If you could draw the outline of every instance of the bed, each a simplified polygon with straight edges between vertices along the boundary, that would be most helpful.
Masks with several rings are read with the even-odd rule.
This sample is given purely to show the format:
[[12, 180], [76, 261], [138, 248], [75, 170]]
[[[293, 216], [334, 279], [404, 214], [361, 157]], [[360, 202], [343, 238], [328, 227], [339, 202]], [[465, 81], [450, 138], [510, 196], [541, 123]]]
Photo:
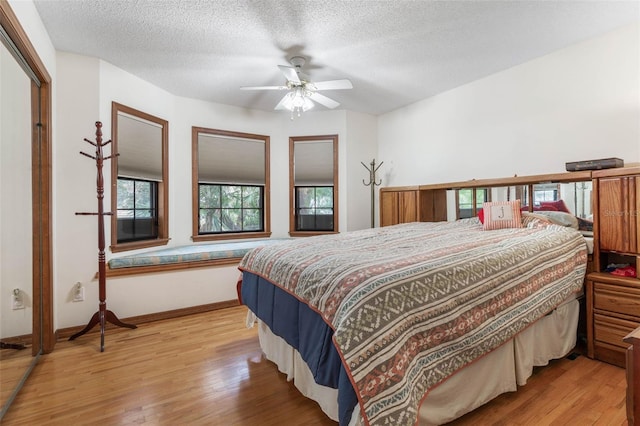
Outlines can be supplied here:
[[588, 251], [583, 237], [578, 231], [533, 218], [522, 227], [488, 230], [475, 218], [452, 222], [412, 223], [278, 243], [252, 250], [241, 261], [238, 297], [249, 309], [248, 323], [258, 320], [260, 344], [266, 356], [294, 381], [303, 394], [317, 401], [325, 413], [342, 424], [441, 424], [460, 416], [504, 392], [526, 382], [534, 365], [543, 365], [551, 359], [564, 356], [575, 345], [578, 311], [576, 297], [582, 290]]

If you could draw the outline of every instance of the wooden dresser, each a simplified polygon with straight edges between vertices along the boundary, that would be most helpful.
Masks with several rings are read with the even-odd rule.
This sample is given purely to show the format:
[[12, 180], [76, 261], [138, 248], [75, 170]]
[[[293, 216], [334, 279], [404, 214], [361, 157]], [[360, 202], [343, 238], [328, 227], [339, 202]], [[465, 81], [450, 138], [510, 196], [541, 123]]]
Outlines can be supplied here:
[[640, 425], [640, 327], [625, 337], [624, 341], [630, 345], [627, 351], [627, 412], [628, 422], [629, 426]]
[[640, 280], [638, 274], [628, 277], [618, 276], [605, 271], [608, 264], [630, 264], [638, 270], [640, 266], [640, 167], [602, 170], [593, 172], [594, 248], [594, 272], [588, 274], [586, 285], [587, 311], [587, 331], [588, 353], [590, 357], [623, 367], [626, 363], [628, 344], [622, 339], [640, 325]]

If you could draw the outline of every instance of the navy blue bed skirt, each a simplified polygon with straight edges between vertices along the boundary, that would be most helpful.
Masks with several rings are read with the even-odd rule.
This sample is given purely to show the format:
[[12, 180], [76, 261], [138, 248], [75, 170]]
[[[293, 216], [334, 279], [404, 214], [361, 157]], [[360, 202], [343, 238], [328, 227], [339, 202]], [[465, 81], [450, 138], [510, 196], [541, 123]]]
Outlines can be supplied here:
[[285, 291], [259, 276], [244, 271], [239, 291], [241, 302], [249, 308], [259, 319], [266, 323], [274, 334], [284, 339], [287, 343], [298, 351], [312, 373], [316, 383], [338, 390], [339, 425], [347, 425], [351, 419], [352, 413], [357, 403], [355, 392], [332, 340], [333, 331], [316, 312]]

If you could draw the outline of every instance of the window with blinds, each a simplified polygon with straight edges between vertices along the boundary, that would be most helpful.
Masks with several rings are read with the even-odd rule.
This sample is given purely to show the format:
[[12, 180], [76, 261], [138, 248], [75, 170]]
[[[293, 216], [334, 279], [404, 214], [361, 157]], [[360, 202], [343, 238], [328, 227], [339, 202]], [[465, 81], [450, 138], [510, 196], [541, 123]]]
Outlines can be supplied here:
[[194, 186], [193, 190], [194, 224], [194, 240], [229, 238], [242, 238], [269, 235], [268, 214], [268, 149], [269, 137], [265, 136], [211, 129], [194, 128], [193, 141], [193, 170]]

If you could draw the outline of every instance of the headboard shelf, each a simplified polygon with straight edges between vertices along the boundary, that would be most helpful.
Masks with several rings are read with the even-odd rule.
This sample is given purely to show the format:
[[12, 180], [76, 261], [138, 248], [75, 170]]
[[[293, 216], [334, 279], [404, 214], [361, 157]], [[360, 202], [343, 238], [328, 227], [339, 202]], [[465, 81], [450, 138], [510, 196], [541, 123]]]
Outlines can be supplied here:
[[578, 172], [571, 172], [548, 174], [521, 176], [517, 176], [501, 178], [475, 179], [464, 181], [419, 185], [420, 190], [453, 189], [510, 186], [534, 184], [549, 183], [562, 183], [571, 182], [588, 181], [592, 179], [591, 171], [580, 171]]
[[627, 167], [608, 169], [599, 170], [593, 171], [593, 178], [608, 177], [632, 175], [640, 174], [640, 167], [637, 166], [633, 167]]

